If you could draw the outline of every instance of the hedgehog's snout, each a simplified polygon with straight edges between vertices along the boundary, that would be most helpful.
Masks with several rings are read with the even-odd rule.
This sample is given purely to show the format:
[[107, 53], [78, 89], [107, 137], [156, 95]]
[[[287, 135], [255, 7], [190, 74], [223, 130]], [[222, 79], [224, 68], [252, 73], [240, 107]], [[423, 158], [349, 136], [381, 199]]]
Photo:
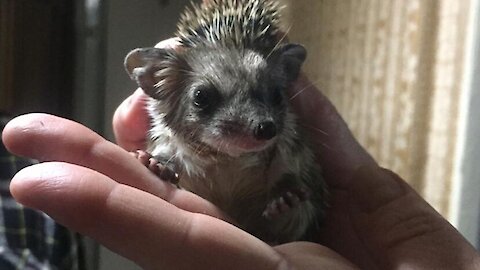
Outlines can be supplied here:
[[254, 129], [254, 137], [258, 140], [269, 140], [275, 137], [277, 133], [277, 128], [274, 122], [267, 120], [269, 121], [264, 121], [258, 124]]

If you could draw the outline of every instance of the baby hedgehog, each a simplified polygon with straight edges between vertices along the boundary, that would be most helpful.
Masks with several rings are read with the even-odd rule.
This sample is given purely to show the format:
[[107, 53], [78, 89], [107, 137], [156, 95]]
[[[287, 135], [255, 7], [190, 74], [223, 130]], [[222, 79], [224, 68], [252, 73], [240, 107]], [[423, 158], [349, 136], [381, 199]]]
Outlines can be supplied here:
[[148, 151], [159, 164], [150, 163], [143, 153], [141, 159], [152, 169], [157, 165], [160, 176], [165, 180], [178, 178], [180, 187], [195, 193], [215, 204], [233, 220], [237, 226], [269, 243], [283, 243], [298, 240], [308, 240], [309, 236], [323, 218], [326, 204], [326, 187], [312, 152], [289, 104], [287, 90], [297, 78], [307, 53], [304, 47], [296, 44], [282, 44], [280, 39], [278, 3], [270, 0], [212, 0], [200, 5], [194, 4], [185, 11], [178, 24], [177, 36], [181, 45], [178, 49], [143, 48], [134, 50], [127, 55], [125, 65], [129, 74], [149, 96], [148, 106], [152, 127], [150, 131]]

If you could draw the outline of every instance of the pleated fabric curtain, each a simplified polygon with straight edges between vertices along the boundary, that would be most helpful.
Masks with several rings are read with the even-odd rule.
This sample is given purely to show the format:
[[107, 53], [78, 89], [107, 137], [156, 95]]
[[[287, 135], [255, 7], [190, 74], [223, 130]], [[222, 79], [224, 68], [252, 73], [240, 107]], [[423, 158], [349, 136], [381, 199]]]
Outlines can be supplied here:
[[285, 26], [290, 40], [304, 44], [309, 52], [305, 70], [312, 82], [333, 101], [363, 146], [385, 167], [392, 169], [403, 177], [443, 215], [449, 216], [453, 182], [457, 180], [454, 172], [457, 138], [457, 121], [462, 88], [466, 38], [470, 0], [284, 0], [287, 7], [284, 11], [288, 21]]

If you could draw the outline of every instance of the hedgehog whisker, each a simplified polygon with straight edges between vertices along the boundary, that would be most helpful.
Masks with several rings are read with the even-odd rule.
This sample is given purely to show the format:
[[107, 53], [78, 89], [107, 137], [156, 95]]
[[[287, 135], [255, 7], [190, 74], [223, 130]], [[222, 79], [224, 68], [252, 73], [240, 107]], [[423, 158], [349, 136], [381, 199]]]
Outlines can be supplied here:
[[306, 128], [308, 128], [316, 131], [326, 136], [329, 136], [329, 134], [325, 131], [313, 126], [304, 124], [299, 124], [302, 126]]
[[194, 151], [195, 155], [201, 156], [200, 155], [202, 154], [204, 150], [204, 146], [200, 145], [195, 149], [195, 153]]
[[199, 149], [200, 151], [201, 144], [196, 144], [194, 149], [193, 150], [194, 154], [199, 154], [200, 153]]
[[335, 151], [335, 149], [331, 148], [333, 147], [328, 146], [328, 144], [320, 142], [320, 145], [328, 149], [328, 150]]
[[309, 84], [295, 93], [294, 95], [289, 98], [290, 101], [296, 98], [310, 87], [312, 86], [316, 86], [317, 83], [321, 81], [321, 79], [319, 79], [313, 82], [310, 82]]
[[195, 150], [195, 154], [198, 154], [199, 155], [203, 153], [208, 147], [208, 145], [204, 143], [199, 143], [196, 148]]
[[334, 148], [330, 146], [325, 142], [321, 139], [318, 139], [318, 137], [316, 138], [311, 140], [311, 143], [312, 141], [313, 145], [316, 145], [321, 146], [327, 149], [332, 151], [336, 151], [335, 148]]
[[211, 147], [210, 146], [206, 144], [204, 144], [202, 150], [201, 148], [201, 152], [203, 152], [207, 149]]
[[197, 152], [195, 152], [199, 155], [205, 151], [206, 149], [210, 147], [208, 144], [204, 143], [199, 143], [198, 146], [197, 150], [199, 151]]
[[166, 165], [172, 161], [176, 156], [177, 158], [177, 154], [179, 153], [176, 153], [172, 155], [171, 156], [165, 163], [165, 165]]
[[291, 25], [290, 25], [282, 36], [278, 41], [277, 43], [266, 57], [266, 60], [270, 59], [269, 58], [280, 45], [284, 40], [290, 31], [292, 27]]
[[201, 153], [203, 153], [206, 148], [207, 147], [203, 144], [198, 144], [195, 150], [195, 154], [197, 155], [201, 155]]
[[299, 95], [308, 89], [308, 87], [312, 86], [312, 84], [311, 84], [306, 87], [300, 90], [292, 96], [291, 96], [289, 100], [291, 101], [292, 100], [299, 96]]
[[220, 150], [223, 146], [221, 145], [226, 143], [222, 140], [220, 140], [216, 149], [216, 155], [218, 156], [221, 151]]
[[187, 139], [192, 140], [193, 140], [197, 132], [200, 128], [201, 127], [197, 127], [189, 133], [189, 138]]

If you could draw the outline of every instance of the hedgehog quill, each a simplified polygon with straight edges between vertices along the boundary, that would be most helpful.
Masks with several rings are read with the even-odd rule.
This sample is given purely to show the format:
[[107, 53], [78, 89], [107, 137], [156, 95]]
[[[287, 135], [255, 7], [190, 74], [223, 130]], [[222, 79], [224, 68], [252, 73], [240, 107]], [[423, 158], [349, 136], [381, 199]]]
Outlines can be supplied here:
[[281, 43], [279, 7], [274, 0], [213, 0], [200, 5], [193, 4], [185, 11], [178, 24], [177, 36], [181, 45], [181, 50], [153, 48], [135, 49], [126, 56], [125, 65], [128, 73], [149, 96], [148, 106], [152, 127], [149, 133], [148, 154], [140, 152], [137, 157], [165, 180], [178, 181], [180, 187], [193, 192], [217, 205], [242, 229], [269, 243], [282, 243], [300, 240], [307, 240], [323, 219], [326, 205], [327, 190], [315, 158], [289, 104], [287, 90], [296, 80], [306, 56], [306, 49], [299, 44]]

